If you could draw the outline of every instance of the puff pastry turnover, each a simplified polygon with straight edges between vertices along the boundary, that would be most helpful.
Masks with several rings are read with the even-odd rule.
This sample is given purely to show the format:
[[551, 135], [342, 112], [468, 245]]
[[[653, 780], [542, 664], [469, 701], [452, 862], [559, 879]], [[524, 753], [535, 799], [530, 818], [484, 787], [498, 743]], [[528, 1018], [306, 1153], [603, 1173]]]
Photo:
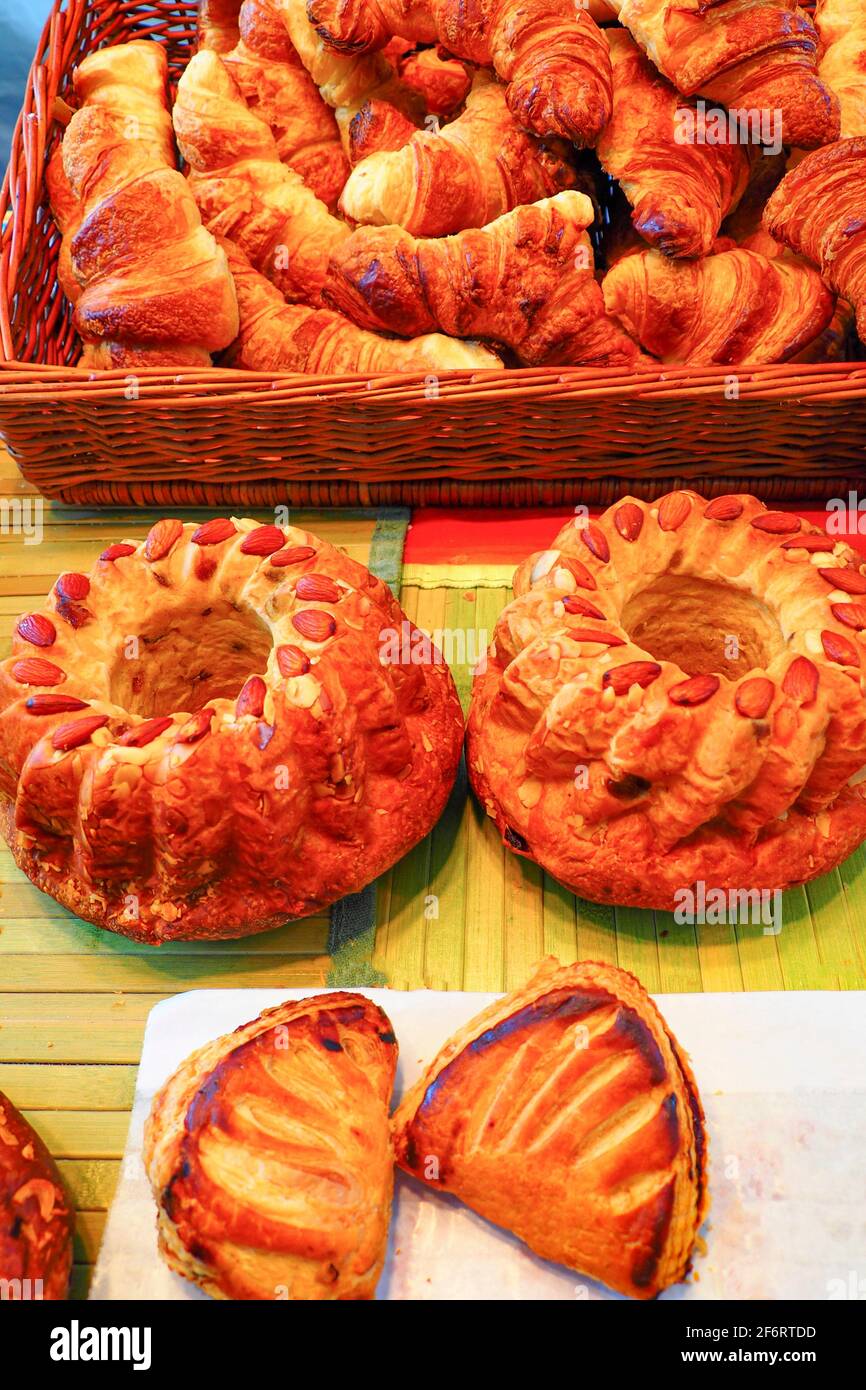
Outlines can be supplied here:
[[694, 1078], [678, 1046], [651, 1000], [633, 976], [610, 966], [584, 962], [565, 967], [548, 958], [524, 987], [493, 1004], [453, 1036], [399, 1106], [393, 1122], [397, 1163], [431, 1187], [450, 1192], [485, 1217], [516, 1234], [539, 1255], [568, 1266], [635, 1298], [648, 1299], [684, 1277], [707, 1206], [704, 1118]]
[[332, 1300], [373, 1298], [384, 1259], [393, 1183], [393, 1163], [388, 1124], [389, 1101], [397, 1062], [397, 1043], [385, 1012], [359, 994], [336, 992], [279, 1005], [190, 1055], [156, 1096], [145, 1130], [144, 1162], [158, 1206], [159, 1248], [169, 1267], [217, 1298]]

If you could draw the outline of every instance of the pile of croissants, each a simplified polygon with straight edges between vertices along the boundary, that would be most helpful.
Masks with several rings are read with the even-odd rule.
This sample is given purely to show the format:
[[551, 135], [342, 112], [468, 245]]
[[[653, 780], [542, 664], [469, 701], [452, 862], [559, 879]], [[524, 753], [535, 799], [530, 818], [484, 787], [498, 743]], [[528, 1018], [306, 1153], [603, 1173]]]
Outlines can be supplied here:
[[813, 20], [791, 0], [472, 0], [201, 0], [198, 43], [170, 105], [164, 45], [150, 38], [94, 51], [75, 69], [71, 99], [55, 103], [64, 138], [55, 143], [45, 175], [60, 240], [58, 276], [84, 347], [80, 365], [93, 369], [220, 365], [257, 371], [332, 374], [565, 365], [644, 371], [664, 365], [729, 365], [846, 359], [866, 337], [866, 5], [863, 0], [818, 0]]

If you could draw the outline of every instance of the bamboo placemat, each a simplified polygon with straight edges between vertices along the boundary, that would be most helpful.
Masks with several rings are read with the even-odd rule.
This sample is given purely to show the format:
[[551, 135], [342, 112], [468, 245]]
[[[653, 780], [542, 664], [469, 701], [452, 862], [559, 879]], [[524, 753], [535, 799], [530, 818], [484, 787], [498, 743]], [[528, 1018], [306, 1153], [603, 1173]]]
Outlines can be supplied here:
[[[77, 1208], [75, 1294], [85, 1293], [118, 1174], [146, 1016], [158, 999], [189, 988], [231, 986], [313, 986], [383, 981], [395, 988], [498, 990], [521, 984], [538, 957], [551, 952], [564, 961], [587, 957], [614, 962], [635, 972], [651, 992], [866, 988], [866, 858], [861, 850], [834, 875], [786, 895], [782, 934], [764, 937], [761, 927], [681, 927], [669, 915], [605, 908], [579, 901], [534, 867], [505, 851], [491, 824], [466, 794], [464, 777], [434, 832], [375, 885], [375, 928], [340, 949], [337, 959], [328, 954], [329, 919], [323, 914], [241, 942], [178, 943], [155, 950], [84, 925], [35, 889], [0, 850], [0, 1086], [27, 1115], [55, 1155]], [[44, 504], [42, 543], [26, 547], [19, 537], [0, 532], [0, 654], [6, 655], [12, 619], [45, 593], [60, 570], [91, 565], [94, 553], [113, 538], [143, 534], [156, 514], [143, 511], [72, 510]], [[473, 564], [403, 574], [402, 601], [408, 616], [428, 632], [445, 634], [462, 699], [467, 705], [472, 666], [509, 595], [512, 566]], [[292, 520], [316, 530], [366, 563], [376, 549], [380, 571], [393, 565], [398, 522], [370, 514], [292, 512]], [[0, 450], [0, 499], [33, 499]]]

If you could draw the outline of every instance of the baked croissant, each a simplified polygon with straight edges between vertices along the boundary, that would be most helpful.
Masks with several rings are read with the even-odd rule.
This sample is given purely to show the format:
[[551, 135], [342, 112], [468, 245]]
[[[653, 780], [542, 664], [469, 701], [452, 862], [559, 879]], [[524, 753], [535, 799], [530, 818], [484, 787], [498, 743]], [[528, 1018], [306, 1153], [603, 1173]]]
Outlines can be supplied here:
[[3, 1299], [60, 1301], [67, 1297], [72, 1260], [73, 1214], [56, 1166], [41, 1138], [6, 1096], [0, 1091], [0, 1288]]
[[403, 148], [378, 152], [356, 164], [343, 190], [340, 205], [343, 213], [357, 223], [400, 226], [418, 236], [441, 236], [470, 227], [481, 227], [516, 206], [548, 197], [574, 184], [577, 177], [564, 149], [557, 143], [547, 148], [519, 129], [508, 112], [503, 88], [486, 74], [478, 73], [462, 116], [437, 131], [418, 131]]
[[817, 73], [818, 37], [813, 24], [795, 0], [607, 0], [620, 19], [661, 72], [685, 96], [700, 94], [742, 112], [781, 113], [782, 140], [784, 144], [810, 148], [835, 139], [839, 133], [839, 103]]
[[737, 248], [696, 261], [675, 261], [649, 250], [623, 258], [608, 272], [602, 285], [607, 312], [650, 353], [666, 364], [712, 364], [777, 363], [789, 360], [821, 334], [833, 318], [835, 301], [818, 274], [807, 264], [785, 259], [770, 260], [754, 251]]
[[400, 80], [383, 54], [339, 54], [319, 36], [308, 19], [305, 0], [273, 0], [274, 9], [280, 15], [295, 49], [326, 103], [335, 109], [337, 123], [347, 147], [349, 122], [365, 102], [374, 97], [389, 101], [404, 113], [420, 121], [424, 113], [416, 92]]
[[239, 41], [239, 15], [241, 0], [199, 0], [197, 20], [197, 37], [198, 47], [209, 49], [221, 54], [231, 51]]
[[537, 0], [530, 6], [523, 0], [476, 0], [469, 12], [462, 0], [307, 0], [307, 12], [318, 33], [339, 51], [358, 53], [383, 48], [394, 34], [424, 43], [440, 42], [447, 51], [478, 66], [492, 66], [508, 87], [508, 106], [518, 123], [540, 135], [558, 135], [580, 146], [593, 146], [609, 118], [611, 106], [611, 72], [606, 40], [585, 8], [574, 0]]
[[524, 987], [493, 1003], [451, 1038], [403, 1099], [392, 1120], [397, 1164], [433, 1189], [451, 1193], [486, 1218], [514, 1233], [538, 1254], [641, 1300], [651, 1298], [686, 1276], [700, 1226], [707, 1212], [706, 1142], [702, 1106], [688, 1062], [652, 1001], [632, 975], [607, 965], [585, 962], [565, 967], [548, 958]]
[[82, 288], [75, 305], [75, 324], [85, 343], [83, 365], [102, 367], [154, 364], [210, 365], [210, 353], [223, 349], [238, 334], [237, 304], [225, 257], [202, 223], [186, 180], [167, 160], [165, 129], [154, 108], [154, 72], [159, 71], [164, 89], [166, 60], [159, 43], [134, 43], [97, 51], [78, 68], [75, 85], [87, 104], [73, 115], [62, 142], [63, 169], [70, 199], [60, 214], [79, 224], [69, 242], [71, 272]]
[[393, 1184], [393, 1163], [387, 1116], [399, 1049], [389, 1020], [380, 1008], [359, 994], [336, 992], [282, 1004], [192, 1053], [156, 1095], [145, 1129], [143, 1160], [158, 1207], [159, 1249], [168, 1266], [218, 1299], [331, 1300], [373, 1298], [384, 1260]]
[[607, 32], [613, 72], [613, 115], [598, 143], [597, 154], [606, 172], [618, 180], [633, 209], [632, 223], [643, 239], [672, 257], [694, 257], [709, 254], [724, 217], [735, 207], [749, 180], [749, 159], [743, 147], [735, 144], [714, 145], [682, 142], [678, 137], [677, 113], [685, 104], [677, 92], [658, 73], [625, 29], [614, 29]]
[[244, 254], [226, 240], [223, 245], [233, 274], [240, 311], [240, 329], [238, 337], [223, 359], [226, 365], [264, 372], [297, 372], [321, 374], [417, 372], [434, 373], [450, 369], [473, 370], [502, 367], [500, 359], [490, 350], [433, 332], [404, 341], [384, 338], [358, 327], [339, 312], [287, 304], [277, 289], [251, 266]]
[[410, 40], [397, 38], [392, 40], [383, 51], [402, 81], [420, 95], [425, 112], [442, 117], [450, 116], [463, 104], [471, 87], [471, 72], [465, 63], [446, 55], [435, 47], [418, 47]]
[[839, 99], [841, 111], [841, 136], [845, 138], [866, 137], [866, 11], [861, 0], [818, 0], [815, 16], [815, 24], [821, 40], [820, 77]]
[[802, 255], [820, 270], [828, 284], [853, 305], [856, 312], [858, 335], [866, 343], [866, 137], [843, 140], [811, 152], [785, 176], [768, 202], [764, 212], [764, 226], [771, 235]]
[[374, 98], [365, 103], [351, 121], [348, 129], [349, 161], [353, 167], [367, 157], [378, 152], [402, 149], [416, 133], [416, 126], [390, 103]]
[[507, 213], [481, 229], [466, 230], [448, 238], [417, 239], [397, 227], [359, 228], [332, 255], [324, 298], [364, 328], [410, 335], [440, 331], [456, 337], [488, 338], [512, 348], [522, 363], [633, 365], [640, 355], [637, 345], [606, 317], [602, 295], [594, 276], [591, 244], [585, 230], [593, 221], [593, 207], [586, 195], [571, 191]]
[[[854, 314], [852, 306], [840, 296], [836, 302], [833, 316], [822, 332], [789, 360], [800, 363], [815, 363], [844, 360], [854, 325]], [[783, 258], [800, 265], [804, 264], [802, 258], [764, 231], [758, 230], [742, 240], [741, 244], [744, 249], [758, 252], [770, 260]]]
[[268, 125], [248, 107], [223, 61], [212, 51], [200, 51], [191, 59], [180, 80], [173, 115], [179, 146], [191, 169], [189, 184], [208, 229], [237, 242], [255, 267], [270, 279], [287, 299], [318, 304], [331, 251], [350, 229], [334, 217], [294, 170], [281, 163], [276, 143]]
[[295, 170], [329, 210], [334, 211], [349, 169], [332, 108], [327, 106], [293, 48], [285, 27], [271, 0], [244, 0], [239, 14], [240, 34], [238, 45], [222, 57], [248, 106], [268, 124], [276, 142], [279, 158]]

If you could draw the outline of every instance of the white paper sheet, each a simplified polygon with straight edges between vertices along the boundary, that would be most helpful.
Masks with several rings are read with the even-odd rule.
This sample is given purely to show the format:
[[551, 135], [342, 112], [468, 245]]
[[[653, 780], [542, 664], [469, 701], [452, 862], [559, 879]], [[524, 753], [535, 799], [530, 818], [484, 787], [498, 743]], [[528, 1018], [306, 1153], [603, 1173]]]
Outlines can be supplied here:
[[[692, 1280], [666, 1292], [664, 1298], [820, 1299], [866, 1296], [866, 993], [795, 992], [746, 994], [694, 994], [657, 996], [657, 1004], [693, 1063], [708, 1120], [712, 1208], [704, 1233], [708, 1253], [696, 1259]], [[206, 1296], [166, 1268], [157, 1254], [154, 1205], [141, 1160], [143, 1126], [153, 1095], [176, 1066], [194, 1049], [279, 1002], [319, 992], [315, 990], [208, 990], [187, 993], [159, 1003], [149, 1016], [120, 1183], [109, 1217], [90, 1294], [93, 1299], [194, 1299]], [[399, 1175], [386, 1262], [378, 1298], [457, 1300], [603, 1299], [617, 1297], [588, 1279], [537, 1258], [516, 1240], [451, 1199]], [[448, 1037], [496, 996], [487, 994], [362, 990], [387, 1011], [401, 1044], [395, 1101]]]

